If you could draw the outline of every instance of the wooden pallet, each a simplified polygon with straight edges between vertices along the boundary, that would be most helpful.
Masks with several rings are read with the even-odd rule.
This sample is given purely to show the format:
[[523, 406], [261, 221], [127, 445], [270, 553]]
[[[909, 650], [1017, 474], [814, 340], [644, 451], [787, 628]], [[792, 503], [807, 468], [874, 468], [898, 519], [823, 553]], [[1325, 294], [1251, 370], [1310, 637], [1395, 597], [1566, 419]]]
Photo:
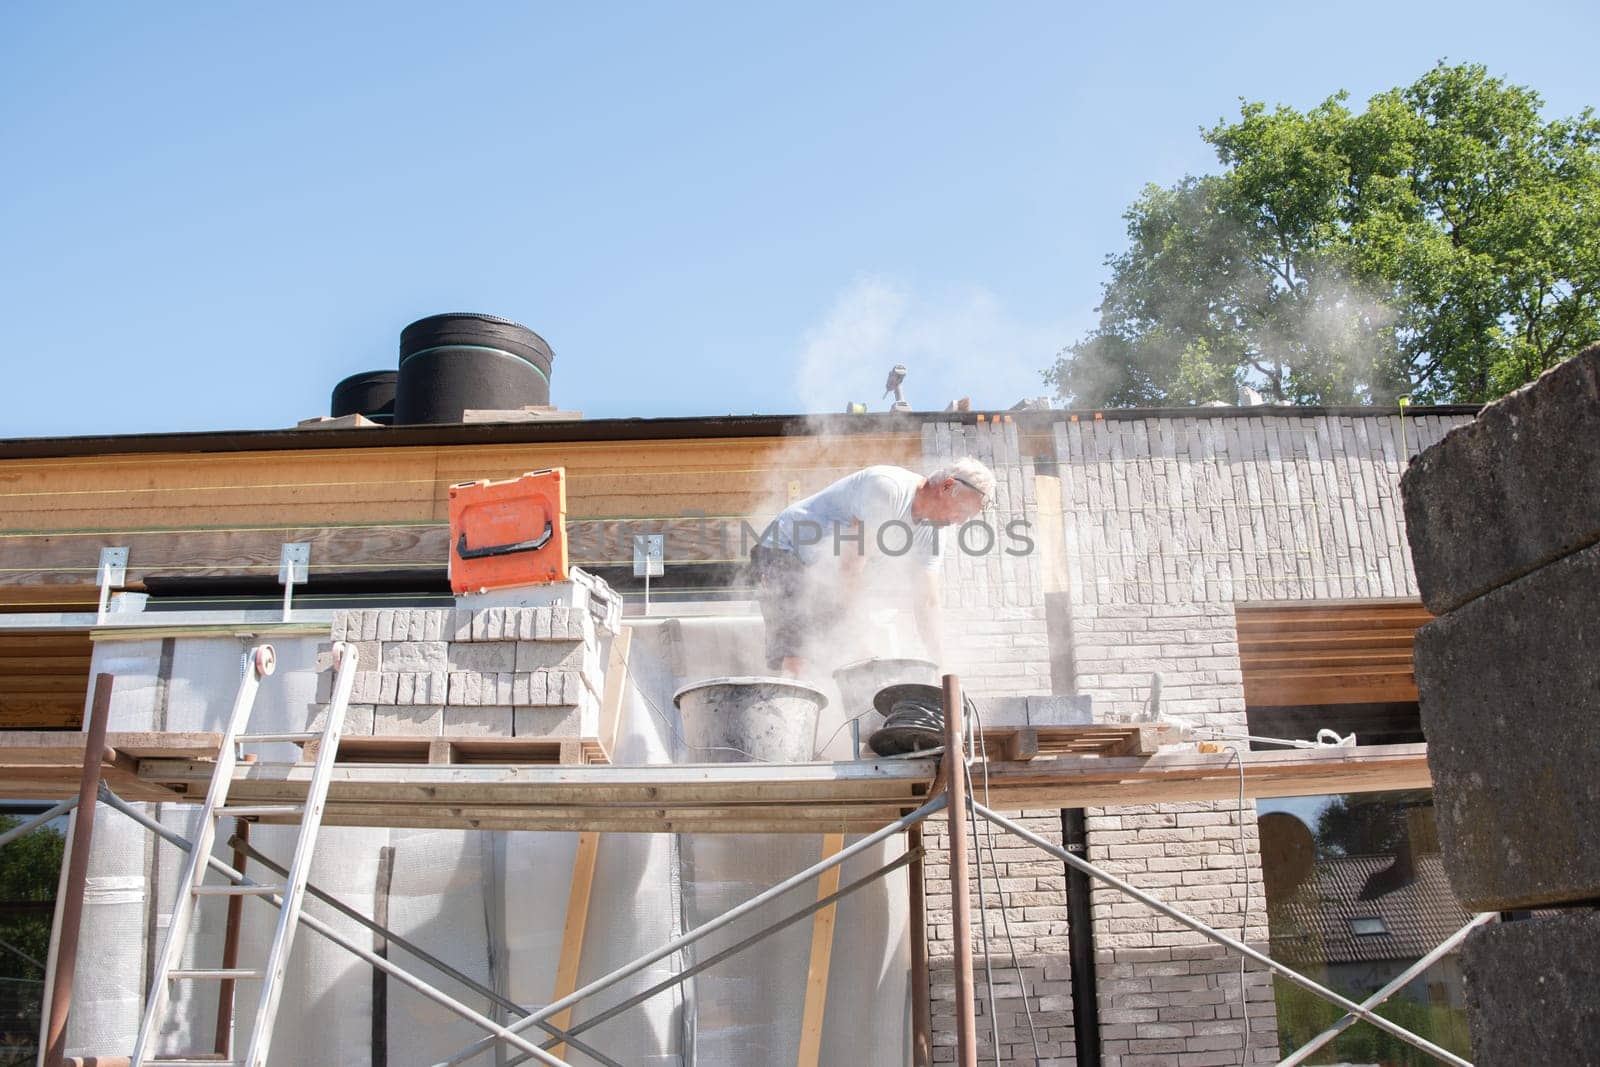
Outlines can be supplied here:
[[1151, 724], [1105, 724], [1019, 727], [999, 726], [985, 728], [982, 732], [982, 747], [977, 750], [991, 761], [1027, 761], [1039, 756], [1094, 756], [1109, 757], [1154, 755], [1162, 746], [1177, 744], [1188, 739], [1186, 729], [1175, 724], [1155, 723]]

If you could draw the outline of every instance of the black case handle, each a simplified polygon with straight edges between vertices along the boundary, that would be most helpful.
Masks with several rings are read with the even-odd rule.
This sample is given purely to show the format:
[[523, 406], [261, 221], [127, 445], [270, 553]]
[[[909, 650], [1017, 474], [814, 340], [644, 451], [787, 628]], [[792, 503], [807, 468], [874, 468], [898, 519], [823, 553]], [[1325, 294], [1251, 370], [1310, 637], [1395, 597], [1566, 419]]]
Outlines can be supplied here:
[[476, 548], [468, 548], [466, 531], [462, 531], [456, 546], [456, 553], [463, 560], [478, 559], [537, 550], [547, 544], [553, 537], [553, 525], [547, 520], [543, 533], [535, 539], [514, 543]]

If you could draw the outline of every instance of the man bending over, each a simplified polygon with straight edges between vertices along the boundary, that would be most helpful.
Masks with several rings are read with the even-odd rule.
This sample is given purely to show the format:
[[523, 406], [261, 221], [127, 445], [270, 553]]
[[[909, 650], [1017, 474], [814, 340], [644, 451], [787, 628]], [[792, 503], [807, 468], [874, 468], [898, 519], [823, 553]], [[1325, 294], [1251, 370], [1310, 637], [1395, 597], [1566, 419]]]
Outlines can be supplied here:
[[800, 677], [807, 667], [803, 654], [809, 637], [845, 621], [862, 610], [868, 567], [891, 570], [895, 583], [903, 583], [911, 597], [918, 631], [930, 661], [943, 663], [939, 568], [941, 560], [940, 528], [967, 522], [982, 512], [993, 492], [994, 476], [983, 463], [963, 457], [925, 477], [897, 466], [872, 466], [849, 475], [784, 509], [750, 555], [765, 625], [767, 667], [790, 677]]

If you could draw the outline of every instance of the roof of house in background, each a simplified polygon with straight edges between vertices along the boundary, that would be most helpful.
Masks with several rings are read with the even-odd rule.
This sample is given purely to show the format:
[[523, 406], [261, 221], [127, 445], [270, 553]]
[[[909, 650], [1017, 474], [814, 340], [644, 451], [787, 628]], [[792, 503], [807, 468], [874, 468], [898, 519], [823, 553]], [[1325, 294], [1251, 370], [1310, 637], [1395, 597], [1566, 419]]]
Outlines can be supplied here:
[[[1297, 934], [1275, 929], [1273, 941], [1307, 941], [1321, 946], [1321, 957], [1331, 964], [1420, 958], [1467, 923], [1472, 916], [1455, 900], [1438, 853], [1422, 853], [1414, 859], [1415, 880], [1405, 881], [1395, 867], [1400, 860], [1393, 854], [1334, 857], [1318, 860], [1313, 875], [1282, 908], [1282, 916]], [[1381, 920], [1384, 933], [1358, 933], [1358, 920]], [[1362, 900], [1363, 892], [1370, 884], [1376, 889], [1397, 881], [1404, 884]]]

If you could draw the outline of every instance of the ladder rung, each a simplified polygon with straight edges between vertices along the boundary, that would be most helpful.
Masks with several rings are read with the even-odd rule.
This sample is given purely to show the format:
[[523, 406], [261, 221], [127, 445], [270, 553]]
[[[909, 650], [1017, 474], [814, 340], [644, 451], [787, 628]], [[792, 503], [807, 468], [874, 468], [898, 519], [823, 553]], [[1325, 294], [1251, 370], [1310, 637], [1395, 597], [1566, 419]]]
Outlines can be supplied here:
[[241, 1067], [239, 1061], [210, 1058], [148, 1058], [143, 1061], [151, 1067]]
[[221, 884], [217, 885], [203, 885], [194, 887], [195, 895], [222, 896], [269, 895], [283, 893], [287, 887], [280, 885], [264, 885]]
[[303, 805], [229, 805], [215, 808], [213, 813], [217, 816], [252, 817], [294, 815], [303, 814], [305, 809]]
[[241, 734], [236, 736], [235, 741], [240, 743], [299, 742], [321, 739], [324, 734], [320, 731], [303, 731], [301, 732], [267, 733]]
[[174, 970], [168, 973], [168, 981], [214, 979], [218, 980], [237, 979], [263, 979], [266, 975], [265, 970], [246, 968], [219, 968], [215, 969], [192, 969]]

